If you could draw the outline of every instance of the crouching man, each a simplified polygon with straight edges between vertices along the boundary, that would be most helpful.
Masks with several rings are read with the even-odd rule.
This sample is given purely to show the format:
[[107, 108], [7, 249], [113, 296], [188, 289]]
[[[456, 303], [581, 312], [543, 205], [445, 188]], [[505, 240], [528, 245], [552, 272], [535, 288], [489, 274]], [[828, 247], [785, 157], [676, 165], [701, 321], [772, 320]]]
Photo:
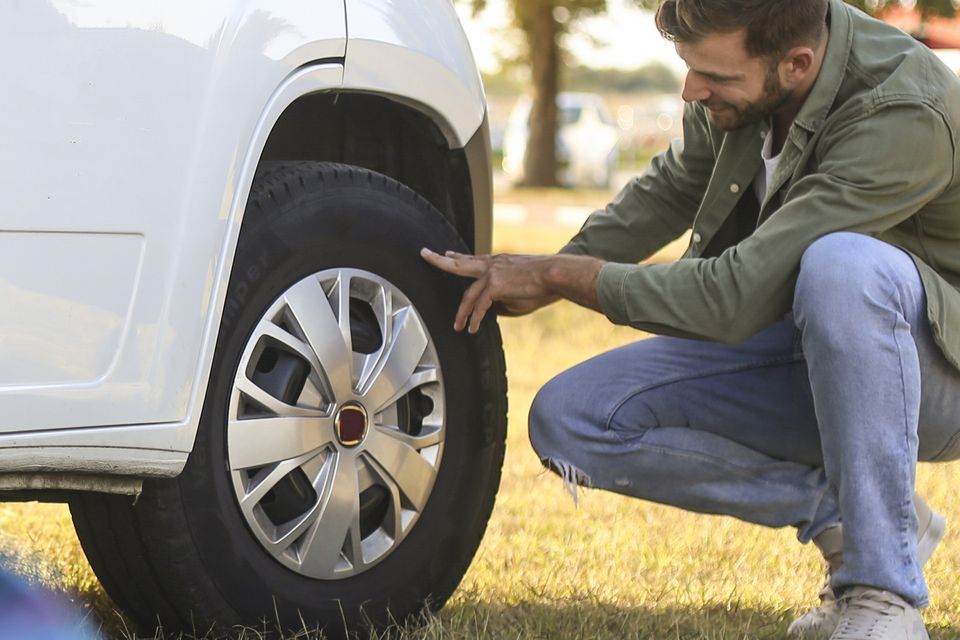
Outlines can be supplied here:
[[[913, 640], [928, 637], [918, 610], [929, 602], [922, 568], [944, 533], [944, 521], [914, 494], [916, 461], [960, 458], [960, 154], [960, 81], [911, 37], [836, 0], [664, 0], [657, 13], [657, 25], [689, 66], [684, 86], [684, 135], [602, 210], [595, 212], [576, 236], [555, 256], [423, 254], [440, 269], [477, 279], [467, 290], [454, 323], [473, 332], [491, 306], [505, 314], [525, 314], [563, 297], [603, 313], [613, 322], [660, 334], [596, 357], [554, 378], [537, 396], [530, 415], [530, 439], [543, 462], [571, 481], [698, 512], [724, 514], [769, 527], [795, 526], [801, 542], [813, 541], [824, 554], [829, 572], [819, 605], [791, 624], [790, 635], [804, 638]], [[692, 241], [684, 258], [671, 264], [636, 264], [689, 229]]]

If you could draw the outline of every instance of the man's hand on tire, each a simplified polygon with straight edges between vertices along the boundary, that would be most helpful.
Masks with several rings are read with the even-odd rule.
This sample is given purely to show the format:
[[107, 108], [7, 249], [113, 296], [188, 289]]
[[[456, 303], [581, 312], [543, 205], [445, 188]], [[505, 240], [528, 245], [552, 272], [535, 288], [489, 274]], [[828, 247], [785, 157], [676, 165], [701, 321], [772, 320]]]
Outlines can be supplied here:
[[477, 256], [448, 251], [443, 256], [424, 247], [420, 254], [428, 263], [446, 272], [475, 279], [463, 295], [453, 327], [458, 331], [468, 328], [469, 333], [476, 333], [484, 316], [493, 306], [501, 315], [516, 316], [528, 314], [563, 297], [591, 309], [600, 311], [596, 290], [596, 280], [605, 261], [587, 256], [560, 255], [540, 256], [505, 254]]

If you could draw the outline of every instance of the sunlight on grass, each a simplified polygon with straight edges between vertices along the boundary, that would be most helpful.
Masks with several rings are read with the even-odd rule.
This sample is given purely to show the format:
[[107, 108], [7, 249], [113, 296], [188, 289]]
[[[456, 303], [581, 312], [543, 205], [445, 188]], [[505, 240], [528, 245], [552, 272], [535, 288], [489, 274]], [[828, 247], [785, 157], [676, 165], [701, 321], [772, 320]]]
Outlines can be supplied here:
[[[592, 355], [644, 336], [634, 331], [611, 326], [603, 317], [568, 304], [559, 304], [526, 318], [502, 320], [510, 386], [509, 436], [501, 490], [487, 533], [473, 564], [446, 608], [418, 629], [392, 629], [380, 637], [403, 639], [486, 638], [708, 639], [783, 638], [789, 619], [812, 603], [822, 580], [816, 550], [797, 544], [792, 530], [769, 530], [743, 524], [728, 518], [701, 516], [596, 491], [584, 491], [577, 509], [554, 475], [544, 473], [526, 438], [526, 415], [536, 390], [554, 374]], [[0, 553], [10, 558], [7, 567], [111, 617], [111, 608], [82, 555], [64, 506], [27, 504], [0, 506]], [[934, 605], [924, 613], [934, 638], [960, 638], [955, 613], [960, 610], [960, 588], [953, 571], [960, 540], [949, 532], [927, 570]], [[918, 488], [951, 523], [960, 522], [960, 505], [953, 498], [960, 479], [960, 465], [921, 466]], [[561, 228], [498, 227], [495, 240], [499, 251], [549, 252], [559, 248], [574, 230]]]

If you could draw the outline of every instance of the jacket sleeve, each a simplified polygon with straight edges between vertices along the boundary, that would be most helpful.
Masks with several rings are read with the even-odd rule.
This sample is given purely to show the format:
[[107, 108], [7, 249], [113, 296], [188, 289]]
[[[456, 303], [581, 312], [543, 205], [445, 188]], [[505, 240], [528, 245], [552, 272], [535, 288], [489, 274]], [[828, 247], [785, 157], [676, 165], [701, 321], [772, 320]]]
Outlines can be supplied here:
[[560, 252], [564, 253], [590, 255], [608, 260], [634, 263], [646, 258], [690, 228], [704, 194], [715, 163], [715, 155], [709, 125], [702, 107], [694, 104], [685, 106], [682, 140], [676, 140], [667, 151], [654, 158], [644, 174], [633, 179], [606, 208], [593, 212], [581, 229]]
[[598, 279], [598, 295], [603, 311], [612, 322], [662, 334], [708, 339], [732, 343], [742, 341], [790, 311], [801, 256], [811, 243], [828, 233], [844, 231], [873, 235], [886, 231], [907, 219], [946, 189], [954, 181], [954, 138], [939, 112], [915, 102], [890, 104], [839, 125], [834, 132], [825, 132], [817, 148], [817, 170], [797, 180], [786, 194], [784, 204], [749, 237], [714, 258], [686, 259], [667, 265], [605, 264]]

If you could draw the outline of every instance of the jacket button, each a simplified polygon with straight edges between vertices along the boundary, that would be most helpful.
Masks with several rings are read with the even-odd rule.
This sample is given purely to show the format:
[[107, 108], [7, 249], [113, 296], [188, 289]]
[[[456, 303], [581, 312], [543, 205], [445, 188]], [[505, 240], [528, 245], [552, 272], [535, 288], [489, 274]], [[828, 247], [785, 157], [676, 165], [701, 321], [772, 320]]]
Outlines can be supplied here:
[[736, 183], [732, 183], [729, 188], [730, 192], [735, 194], [739, 192], [740, 188], [740, 186]]
[[694, 244], [698, 244], [701, 242], [702, 238], [700, 234], [695, 232], [692, 236], [693, 245]]

